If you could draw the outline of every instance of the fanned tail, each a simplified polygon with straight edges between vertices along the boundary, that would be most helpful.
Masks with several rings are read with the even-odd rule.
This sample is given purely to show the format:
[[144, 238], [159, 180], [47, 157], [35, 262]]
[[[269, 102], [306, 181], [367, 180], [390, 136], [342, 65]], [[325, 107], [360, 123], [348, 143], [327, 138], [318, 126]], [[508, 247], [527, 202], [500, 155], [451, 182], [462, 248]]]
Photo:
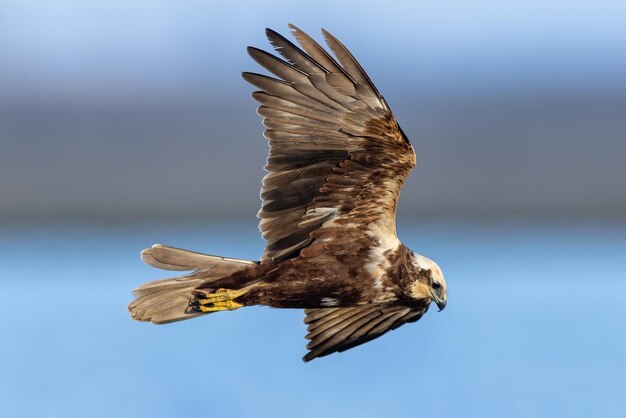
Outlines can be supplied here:
[[161, 269], [177, 271], [194, 271], [190, 275], [154, 281], [141, 285], [132, 291], [136, 299], [128, 305], [128, 309], [133, 319], [140, 321], [149, 321], [156, 324], [163, 324], [192, 318], [206, 314], [193, 309], [190, 305], [190, 300], [194, 299], [194, 290], [201, 285], [205, 285], [213, 280], [217, 281], [239, 271], [256, 266], [258, 262], [216, 256], [204, 254], [159, 244], [155, 244], [150, 248], [141, 251], [141, 258], [146, 264]]

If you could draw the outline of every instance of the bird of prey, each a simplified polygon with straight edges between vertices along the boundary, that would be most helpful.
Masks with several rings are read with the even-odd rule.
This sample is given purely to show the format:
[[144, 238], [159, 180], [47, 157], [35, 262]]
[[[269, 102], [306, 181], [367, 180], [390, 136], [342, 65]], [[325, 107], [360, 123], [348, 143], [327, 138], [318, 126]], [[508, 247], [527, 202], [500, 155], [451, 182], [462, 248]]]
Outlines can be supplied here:
[[266, 30], [267, 37], [281, 58], [254, 47], [247, 48], [251, 57], [276, 77], [244, 72], [243, 78], [259, 89], [251, 95], [259, 103], [258, 112], [262, 117], [270, 149], [261, 191], [260, 230], [267, 244], [260, 262], [208, 255], [158, 244], [141, 252], [142, 260], [151, 266], [166, 270], [191, 271], [189, 275], [146, 283], [133, 291], [136, 299], [128, 306], [132, 319], [162, 324], [248, 306], [263, 305], [278, 308], [304, 309], [309, 341], [304, 361], [346, 350], [371, 340], [406, 323], [419, 320], [433, 301], [441, 311], [446, 305], [446, 283], [437, 263], [405, 247], [396, 236], [396, 208], [402, 185], [416, 163], [414, 149], [385, 101], [361, 66], [343, 44], [327, 31], [321, 30], [333, 55], [296, 26], [289, 25], [300, 48], [270, 28]]

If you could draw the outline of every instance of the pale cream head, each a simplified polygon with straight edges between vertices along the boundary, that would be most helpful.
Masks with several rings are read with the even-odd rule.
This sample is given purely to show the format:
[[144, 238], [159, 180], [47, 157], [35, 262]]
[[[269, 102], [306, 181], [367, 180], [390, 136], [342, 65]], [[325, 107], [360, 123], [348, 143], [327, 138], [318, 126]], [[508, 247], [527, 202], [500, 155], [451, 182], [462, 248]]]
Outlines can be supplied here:
[[415, 296], [419, 296], [431, 298], [437, 305], [440, 311], [445, 308], [447, 301], [447, 291], [445, 279], [439, 266], [432, 260], [419, 254], [413, 252], [411, 259], [414, 270], [426, 278], [426, 281], [421, 280], [416, 283], [414, 289]]

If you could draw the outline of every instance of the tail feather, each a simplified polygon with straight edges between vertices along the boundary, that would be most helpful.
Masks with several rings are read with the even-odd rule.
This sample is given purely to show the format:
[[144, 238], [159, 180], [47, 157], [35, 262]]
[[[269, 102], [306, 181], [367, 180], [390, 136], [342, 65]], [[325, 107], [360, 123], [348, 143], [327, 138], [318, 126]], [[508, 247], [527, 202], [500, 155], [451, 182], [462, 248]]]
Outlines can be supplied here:
[[189, 307], [189, 301], [192, 296], [191, 290], [196, 286], [191, 286], [188, 288], [173, 290], [168, 289], [142, 296], [131, 303], [128, 308], [132, 318], [138, 321], [147, 322], [151, 322], [155, 324], [164, 324], [193, 318], [204, 314], [194, 310]]
[[154, 281], [141, 285], [132, 291], [137, 300], [128, 305], [128, 309], [133, 319], [140, 321], [149, 321], [156, 324], [163, 324], [193, 318], [204, 314], [189, 308], [189, 301], [194, 298], [194, 290], [200, 286], [212, 280], [219, 280], [241, 270], [257, 265], [257, 262], [215, 256], [199, 253], [159, 244], [155, 244], [150, 248], [141, 251], [141, 258], [147, 264], [161, 269], [179, 271], [194, 271], [190, 275]]
[[150, 248], [146, 249], [141, 252], [142, 261], [150, 266], [167, 270], [184, 271], [210, 269], [217, 274], [227, 274], [239, 270], [244, 266], [254, 265], [259, 264], [253, 261], [244, 260], [222, 257], [205, 254], [168, 246], [161, 244], [155, 244]]

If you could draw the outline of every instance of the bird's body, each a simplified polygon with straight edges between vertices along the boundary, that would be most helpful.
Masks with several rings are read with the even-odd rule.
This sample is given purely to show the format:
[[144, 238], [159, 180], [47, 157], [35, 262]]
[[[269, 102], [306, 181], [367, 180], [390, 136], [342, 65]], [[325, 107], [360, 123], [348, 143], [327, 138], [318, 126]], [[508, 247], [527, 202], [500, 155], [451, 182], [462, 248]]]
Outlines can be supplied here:
[[[245, 306], [262, 305], [278, 308], [304, 308], [352, 307], [375, 303], [412, 303], [413, 299], [405, 295], [411, 292], [409, 274], [405, 261], [411, 257], [411, 251], [401, 244], [396, 250], [383, 254], [375, 260], [369, 257], [368, 248], [354, 247], [355, 252], [351, 254], [349, 249], [324, 257], [316, 256], [311, 258], [306, 255], [278, 263], [270, 262], [262, 263], [237, 272], [217, 283], [207, 283], [207, 287], [201, 286], [196, 290], [211, 292], [217, 285], [221, 288], [236, 289], [252, 286], [247, 293], [239, 297], [237, 301]], [[369, 259], [368, 263], [361, 263], [362, 258]]]
[[275, 32], [267, 30], [268, 38], [286, 61], [254, 48], [248, 48], [251, 56], [279, 79], [246, 72], [243, 78], [261, 89], [252, 96], [260, 103], [259, 112], [264, 118], [270, 151], [261, 193], [260, 230], [267, 243], [265, 253], [259, 262], [231, 259], [196, 253], [158, 244], [142, 252], [142, 259], [152, 266], [172, 270], [193, 270], [191, 275], [148, 283], [134, 290], [138, 298], [128, 308], [136, 320], [165, 323], [219, 311], [255, 305], [305, 309], [310, 351], [305, 360], [347, 349], [375, 338], [400, 325], [420, 319], [434, 300], [442, 310], [446, 303], [446, 288], [442, 273], [436, 263], [408, 249], [397, 238], [395, 224], [396, 209], [401, 187], [416, 162], [414, 150], [386, 103], [355, 59], [341, 43], [324, 31], [327, 42], [339, 61], [333, 58], [305, 33], [292, 26], [303, 51]]

